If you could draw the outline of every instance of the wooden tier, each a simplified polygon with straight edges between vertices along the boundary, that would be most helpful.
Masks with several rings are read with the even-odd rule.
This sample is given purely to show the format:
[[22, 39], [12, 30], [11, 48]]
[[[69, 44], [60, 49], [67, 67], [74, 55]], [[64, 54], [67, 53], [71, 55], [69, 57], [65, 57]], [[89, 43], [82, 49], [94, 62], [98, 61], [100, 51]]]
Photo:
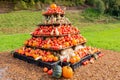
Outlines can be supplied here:
[[[54, 24], [48, 24], [48, 25], [47, 24], [40, 24], [39, 26], [41, 27], [38, 27], [34, 32], [31, 33], [31, 34], [33, 37], [62, 37], [62, 36], [67, 36], [67, 35], [76, 35], [76, 34], [80, 34], [80, 31], [75, 27], [70, 25], [60, 25], [60, 24], [55, 24], [56, 26], [55, 27], [53, 26]], [[57, 25], [60, 25], [60, 26], [57, 26]], [[48, 25], [49, 25], [49, 26]], [[51, 26], [50, 25], [51, 25]]]
[[73, 48], [78, 45], [84, 45], [86, 42], [82, 43], [80, 43], [76, 45], [71, 46], [63, 48], [47, 48], [39, 47], [27, 46], [27, 45], [24, 47], [29, 47], [35, 49], [39, 49], [52, 51], [58, 51], [58, 52], [62, 50], [68, 49], [69, 48]]
[[44, 62], [41, 60], [35, 60], [34, 58], [23, 55], [16, 52], [14, 52], [13, 55], [13, 57], [17, 58], [24, 61], [29, 63], [34, 64], [41, 67], [48, 67], [49, 69], [54, 68], [54, 66], [60, 63], [60, 60], [55, 62]]
[[73, 64], [72, 64], [69, 62], [63, 62], [62, 61], [61, 66], [71, 65], [69, 66], [74, 70], [79, 67], [83, 65], [84, 62], [88, 60], [89, 62], [91, 58], [95, 58], [94, 57], [93, 55], [95, 54], [99, 56], [99, 54], [103, 54], [100, 52], [95, 52], [94, 54], [89, 54], [82, 58], [80, 61]]
[[59, 15], [64, 16], [65, 13], [60, 13], [54, 12], [56, 13], [44, 13], [41, 15], [46, 16], [47, 16], [56, 15], [54, 16]]
[[79, 31], [78, 33], [70, 34], [57, 35], [43, 35], [45, 34], [41, 35], [35, 35], [31, 34], [33, 38], [34, 37], [36, 38], [39, 37], [45, 37], [43, 38], [50, 37], [62, 37], [70, 35], [76, 35], [81, 33]]
[[50, 24], [40, 24], [36, 25], [40, 27], [41, 26], [47, 27], [45, 26], [52, 26], [56, 27], [60, 25], [71, 25], [71, 23], [52, 23]]
[[93, 54], [94, 55], [95, 54], [99, 56], [99, 54], [103, 54], [100, 52], [95, 52], [97, 53], [87, 55], [80, 60], [80, 61], [73, 64], [72, 64], [68, 62], [61, 62], [60, 60], [56, 62], [44, 62], [40, 60], [35, 60], [31, 57], [30, 57], [23, 55], [20, 54], [16, 52], [13, 52], [13, 57], [17, 58], [24, 61], [29, 63], [34, 64], [41, 67], [48, 67], [49, 69], [54, 68], [55, 65], [59, 65], [63, 66], [70, 65], [73, 70], [74, 70], [79, 67], [83, 65], [84, 62], [88, 60], [89, 62], [91, 58], [94, 58]]

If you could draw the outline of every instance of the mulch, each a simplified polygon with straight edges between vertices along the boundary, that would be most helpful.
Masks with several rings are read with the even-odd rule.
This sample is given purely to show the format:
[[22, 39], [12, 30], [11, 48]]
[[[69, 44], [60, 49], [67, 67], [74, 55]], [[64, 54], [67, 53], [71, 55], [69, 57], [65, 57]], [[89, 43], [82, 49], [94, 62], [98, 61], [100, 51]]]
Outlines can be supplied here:
[[[71, 79], [66, 79], [69, 80], [120, 80], [120, 53], [118, 52], [116, 52], [108, 50], [101, 50], [105, 55], [102, 57], [96, 60], [95, 63], [86, 65], [87, 66], [82, 66], [76, 69], [74, 73], [74, 77]], [[0, 53], [0, 80], [57, 80], [53, 78], [45, 73], [44, 74], [41, 67], [40, 69], [40, 67], [33, 64], [30, 64], [21, 60], [14, 58], [13, 57], [9, 52], [2, 52], [4, 53]], [[59, 79], [62, 80], [66, 80], [63, 78]]]

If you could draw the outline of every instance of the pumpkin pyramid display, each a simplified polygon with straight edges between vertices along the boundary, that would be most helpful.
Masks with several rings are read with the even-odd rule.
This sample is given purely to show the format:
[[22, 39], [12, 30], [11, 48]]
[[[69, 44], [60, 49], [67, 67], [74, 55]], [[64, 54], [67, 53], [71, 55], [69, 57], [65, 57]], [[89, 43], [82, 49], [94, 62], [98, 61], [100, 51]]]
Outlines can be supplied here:
[[21, 48], [16, 50], [16, 53], [23, 56], [23, 55], [29, 58], [29, 57], [35, 60], [36, 61], [40, 61], [42, 62], [38, 64], [42, 64], [42, 66], [46, 66], [45, 62], [46, 63], [53, 64], [53, 63], [58, 62], [58, 63], [55, 64], [59, 64], [59, 62], [63, 63], [64, 62], [66, 62], [70, 64], [74, 64], [81, 61], [81, 59], [85, 57], [90, 54], [93, 54], [100, 51], [96, 48], [89, 47], [85, 46], [86, 40], [80, 33], [78, 29], [72, 25], [70, 21], [65, 17], [65, 13], [60, 7], [55, 5], [56, 4], [52, 4], [47, 10], [47, 11], [43, 13], [43, 15], [45, 18], [45, 19], [42, 23], [38, 25], [38, 27], [31, 35], [32, 37], [24, 42], [24, 46]]

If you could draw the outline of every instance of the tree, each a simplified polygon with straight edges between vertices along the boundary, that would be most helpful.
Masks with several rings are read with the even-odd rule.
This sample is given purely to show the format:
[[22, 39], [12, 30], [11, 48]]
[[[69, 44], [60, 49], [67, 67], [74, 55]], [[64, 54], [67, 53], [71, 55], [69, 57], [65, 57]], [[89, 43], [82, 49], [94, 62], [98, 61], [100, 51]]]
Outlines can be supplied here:
[[77, 6], [82, 5], [85, 3], [85, 0], [75, 0], [75, 3]]
[[110, 13], [108, 14], [115, 16], [120, 16], [120, 0], [103, 0], [105, 4], [106, 9], [106, 13]]

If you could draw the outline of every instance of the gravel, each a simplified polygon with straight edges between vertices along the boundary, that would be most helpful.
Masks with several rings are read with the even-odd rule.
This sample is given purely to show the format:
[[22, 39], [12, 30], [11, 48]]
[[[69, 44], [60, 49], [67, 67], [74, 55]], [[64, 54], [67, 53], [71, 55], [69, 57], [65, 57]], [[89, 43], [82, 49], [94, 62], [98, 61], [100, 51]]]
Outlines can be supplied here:
[[[82, 66], [76, 69], [74, 73], [74, 77], [71, 79], [66, 79], [69, 80], [120, 80], [120, 53], [108, 50], [101, 50], [105, 55], [102, 57], [96, 60], [95, 63], [86, 65], [84, 66]], [[4, 53], [0, 53], [0, 80], [57, 80], [53, 78], [45, 73], [44, 74], [41, 67], [40, 69], [40, 67], [33, 64], [30, 64], [21, 60], [11, 57], [13, 56], [8, 52], [2, 52]], [[62, 78], [59, 80], [67, 80], [63, 78]]]

